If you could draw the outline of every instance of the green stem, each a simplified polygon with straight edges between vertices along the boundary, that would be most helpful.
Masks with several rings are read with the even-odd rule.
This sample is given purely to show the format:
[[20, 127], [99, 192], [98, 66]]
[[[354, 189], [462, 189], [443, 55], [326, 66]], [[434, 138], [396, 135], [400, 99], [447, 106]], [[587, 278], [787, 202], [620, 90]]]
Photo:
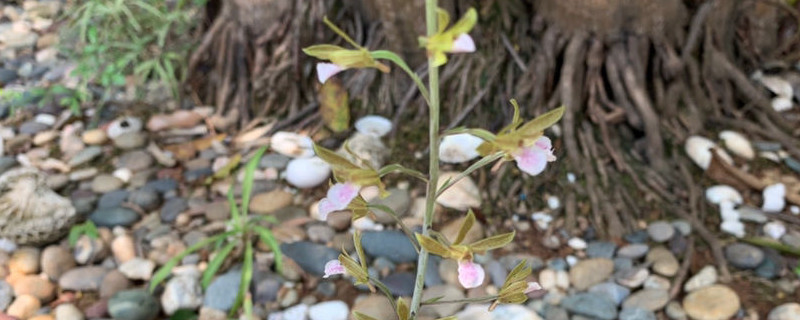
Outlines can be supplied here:
[[[428, 56], [428, 68], [429, 92], [430, 96], [429, 105], [429, 117], [430, 122], [429, 129], [429, 179], [427, 187], [426, 200], [426, 209], [422, 227], [422, 234], [427, 236], [432, 224], [434, 209], [436, 192], [438, 187], [439, 165], [438, 152], [439, 154], [439, 139], [438, 135], [439, 129], [439, 77], [438, 68], [433, 64], [434, 60], [432, 56]], [[425, 276], [429, 254], [423, 247], [419, 254], [416, 275], [415, 287], [410, 308], [410, 320], [415, 319], [420, 307]], [[437, 0], [426, 0], [426, 15], [427, 35], [430, 37], [437, 33]]]
[[397, 65], [410, 76], [417, 86], [424, 98], [426, 102], [430, 105], [430, 99], [429, 94], [425, 86], [419, 77], [398, 55], [393, 52], [386, 50], [377, 50], [370, 52], [371, 56], [376, 59], [384, 59], [389, 60], [393, 62]]
[[451, 303], [477, 303], [493, 301], [499, 297], [496, 295], [490, 295], [488, 296], [478, 297], [461, 299], [451, 300], [437, 300], [429, 302], [422, 302], [423, 305], [450, 304]]

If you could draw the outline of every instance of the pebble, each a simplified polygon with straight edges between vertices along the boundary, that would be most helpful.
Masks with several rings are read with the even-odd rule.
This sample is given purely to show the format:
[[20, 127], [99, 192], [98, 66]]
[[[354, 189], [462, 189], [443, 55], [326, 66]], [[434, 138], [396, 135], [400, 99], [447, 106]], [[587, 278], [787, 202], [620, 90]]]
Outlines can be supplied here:
[[718, 278], [718, 274], [714, 266], [708, 265], [710, 266], [706, 266], [698, 272], [693, 276], [687, 280], [684, 286], [684, 291], [689, 292], [695, 291], [704, 287], [710, 286], [716, 282]]
[[630, 294], [630, 289], [619, 285], [612, 282], [605, 282], [593, 286], [589, 288], [588, 292], [598, 294], [612, 299], [616, 305], [620, 305]]
[[617, 256], [627, 258], [634, 259], [638, 259], [644, 256], [649, 250], [649, 246], [645, 244], [630, 244], [620, 248], [617, 252]]
[[168, 223], [174, 222], [177, 218], [179, 214], [187, 210], [188, 208], [188, 203], [186, 199], [178, 197], [172, 198], [166, 201], [160, 210], [160, 216], [162, 221]]
[[241, 280], [241, 270], [232, 270], [214, 279], [207, 288], [203, 300], [203, 305], [209, 307], [219, 310], [227, 311], [232, 307], [238, 291]]
[[[411, 200], [408, 190], [396, 188], [388, 188], [389, 195], [385, 198], [377, 198], [371, 201], [370, 204], [377, 205], [382, 205], [387, 207], [392, 210], [397, 217], [400, 218], [405, 217], [410, 206]], [[397, 222], [392, 214], [379, 209], [374, 209], [371, 211], [375, 214], [377, 223], [388, 224], [394, 224]]]
[[767, 317], [767, 320], [800, 320], [800, 304], [792, 302], [794, 303], [786, 303], [776, 307], [770, 311]]
[[546, 303], [544, 313], [544, 318], [547, 320], [569, 320], [569, 316], [566, 310], [562, 308], [551, 305]]
[[80, 151], [76, 154], [69, 160], [67, 164], [72, 167], [76, 167], [82, 165], [91, 161], [98, 157], [102, 154], [102, 148], [98, 146], [90, 146]]
[[101, 129], [91, 129], [93, 130], [88, 130], [83, 133], [81, 137], [83, 142], [90, 145], [99, 145], [104, 143], [109, 139], [105, 132]]
[[606, 320], [616, 319], [617, 315], [617, 306], [610, 298], [596, 293], [580, 293], [564, 298], [561, 302], [561, 306], [573, 313]]
[[349, 308], [345, 302], [338, 300], [328, 301], [316, 304], [308, 308], [308, 316], [310, 320], [347, 320], [349, 315]]
[[594, 241], [589, 243], [586, 252], [587, 256], [591, 258], [605, 258], [610, 259], [614, 257], [614, 253], [618, 247], [615, 243], [603, 241]]
[[612, 260], [603, 258], [593, 258], [591, 259], [581, 260], [570, 269], [570, 281], [577, 290], [585, 290], [591, 286], [607, 279], [613, 271], [614, 264]]
[[177, 310], [184, 309], [193, 310], [199, 308], [203, 303], [203, 295], [202, 288], [199, 281], [196, 277], [186, 276], [177, 276], [172, 278], [166, 283], [164, 291], [161, 297], [161, 303], [165, 313], [168, 315], [174, 314]]
[[764, 249], [765, 257], [761, 264], [755, 269], [755, 274], [762, 278], [768, 279], [772, 279], [778, 276], [783, 269], [785, 264], [784, 259], [780, 254], [773, 249], [766, 248]]
[[22, 247], [13, 253], [8, 263], [8, 268], [11, 273], [31, 274], [39, 272], [40, 250], [32, 247]]
[[123, 181], [112, 175], [108, 174], [101, 174], [94, 177], [91, 186], [93, 192], [101, 194], [117, 190], [123, 187], [124, 183]]
[[417, 261], [418, 255], [410, 241], [405, 234], [400, 231], [391, 230], [393, 231], [369, 232], [364, 232], [362, 236], [362, 246], [366, 254], [375, 257], [383, 256], [387, 258], [391, 261], [397, 263], [405, 263]]
[[683, 220], [676, 220], [671, 222], [672, 225], [681, 235], [686, 236], [690, 235], [692, 230], [691, 224], [687, 221]]
[[114, 319], [127, 320], [150, 320], [156, 318], [160, 310], [158, 302], [149, 292], [142, 290], [127, 290], [118, 292], [108, 300], [108, 312]]
[[624, 308], [619, 314], [619, 320], [655, 320], [657, 319], [653, 311], [641, 308]]
[[86, 235], [83, 235], [79, 237], [73, 250], [73, 257], [78, 264], [83, 265], [101, 261], [108, 255], [108, 249], [103, 240], [99, 238], [92, 239]]
[[59, 278], [59, 285], [62, 289], [76, 291], [93, 291], [99, 289], [103, 279], [108, 271], [109, 270], [101, 266], [87, 266], [85, 267], [79, 267], [68, 271]]
[[632, 243], [646, 243], [649, 237], [648, 232], [645, 230], [638, 230], [631, 233], [624, 235], [623, 237], [627, 242]]
[[542, 318], [532, 310], [520, 305], [514, 304], [501, 304], [491, 312], [488, 311], [490, 305], [469, 305], [462, 311], [455, 315], [456, 319], [463, 320], [541, 320]]
[[727, 287], [722, 285], [711, 285], [690, 293], [683, 299], [683, 308], [689, 317], [694, 319], [703, 320], [728, 319], [734, 316], [738, 311], [740, 307], [740, 302], [739, 298], [734, 291]]
[[656, 275], [651, 275], [646, 278], [643, 284], [643, 288], [648, 289], [654, 289], [669, 290], [671, 286], [669, 279]]
[[278, 189], [271, 191], [257, 194], [252, 197], [249, 207], [250, 212], [262, 214], [271, 213], [279, 209], [289, 206], [293, 200], [293, 196], [291, 193]]
[[647, 228], [648, 234], [653, 241], [661, 243], [671, 239], [675, 232], [675, 228], [669, 222], [663, 221], [660, 221], [649, 224]]
[[669, 301], [669, 292], [665, 289], [643, 289], [630, 295], [622, 304], [623, 308], [640, 308], [652, 311], [657, 311], [663, 308]]
[[669, 277], [674, 276], [677, 272], [680, 267], [677, 259], [670, 251], [663, 247], [656, 247], [649, 252], [646, 257], [646, 262], [652, 263], [652, 267], [653, 271], [659, 274]]
[[391, 305], [387, 300], [386, 297], [381, 294], [373, 294], [356, 300], [353, 305], [352, 310], [354, 312], [359, 312], [377, 319], [391, 319], [396, 317], [395, 312]]
[[131, 288], [131, 281], [121, 272], [117, 270], [111, 270], [104, 276], [100, 285], [99, 291], [100, 297], [107, 298], [111, 297], [118, 292]]
[[583, 250], [587, 248], [587, 244], [585, 240], [582, 239], [577, 237], [572, 237], [574, 238], [570, 238], [567, 242], [568, 246], [576, 250]]
[[384, 278], [382, 280], [392, 294], [396, 296], [411, 296], [414, 290], [415, 274], [408, 272], [399, 272], [391, 274]]
[[748, 244], [740, 243], [735, 243], [725, 247], [724, 254], [729, 263], [737, 268], [746, 269], [753, 269], [763, 262], [765, 256], [763, 251], [756, 247]]
[[14, 294], [12, 286], [4, 280], [0, 280], [0, 310], [5, 310], [11, 304]]
[[146, 144], [147, 140], [146, 136], [140, 132], [128, 132], [122, 134], [115, 138], [112, 138], [115, 146], [121, 149], [126, 150], [137, 149], [142, 147]]
[[99, 208], [92, 213], [89, 217], [98, 227], [107, 227], [112, 228], [118, 226], [128, 227], [132, 225], [140, 219], [139, 214], [129, 208], [121, 207], [112, 207], [108, 208]]
[[[283, 283], [279, 280], [274, 278], [266, 278], [256, 282], [255, 288], [254, 301], [256, 303], [266, 303], [276, 301], [280, 289]], [[335, 287], [331, 288], [334, 284], [330, 282], [322, 282], [317, 285], [317, 292], [327, 289], [325, 287], [332, 289], [331, 295], [335, 294]]]
[[97, 206], [99, 208], [108, 208], [121, 206], [129, 196], [129, 192], [125, 190], [116, 190], [103, 194], [98, 201]]
[[141, 258], [134, 258], [123, 263], [118, 267], [119, 271], [123, 273], [127, 278], [134, 280], [149, 280], [156, 266], [153, 261]]
[[[460, 211], [465, 211], [471, 208], [477, 208], [481, 206], [482, 200], [480, 190], [472, 179], [468, 175], [443, 192], [435, 201], [442, 206]], [[439, 187], [442, 187], [447, 180], [455, 178], [458, 174], [457, 172], [442, 172], [439, 178]]]
[[[449, 300], [458, 300], [466, 298], [460, 286], [450, 285], [442, 285], [426, 288], [423, 292], [422, 301], [439, 297], [443, 297], [440, 299]], [[420, 315], [427, 316], [433, 318], [440, 318], [452, 315], [464, 307], [464, 303], [452, 303], [450, 304], [444, 304], [424, 306], [420, 310]]]
[[307, 229], [307, 233], [309, 238], [312, 242], [315, 242], [324, 244], [330, 242], [335, 234], [335, 231], [330, 227], [326, 225], [312, 225]]
[[687, 320], [687, 315], [680, 303], [676, 301], [670, 301], [665, 308], [665, 313], [670, 319], [677, 320]]
[[206, 218], [212, 221], [222, 221], [227, 220], [230, 216], [230, 205], [225, 201], [217, 201], [208, 204], [204, 206], [204, 212]]
[[634, 268], [632, 267], [627, 269], [621, 269], [616, 272], [614, 277], [617, 283], [629, 288], [636, 288], [642, 285], [647, 279], [651, 275], [647, 268], [643, 267], [638, 267]]
[[22, 295], [16, 297], [9, 307], [7, 308], [6, 313], [10, 316], [15, 317], [21, 319], [27, 319], [32, 317], [41, 306], [40, 300], [31, 295]]
[[124, 234], [117, 237], [111, 242], [111, 250], [117, 262], [121, 264], [133, 259], [136, 255], [134, 239], [130, 235]]
[[15, 296], [30, 295], [35, 297], [43, 302], [49, 302], [55, 297], [56, 289], [55, 285], [49, 281], [37, 275], [28, 275], [15, 280], [13, 285]]
[[74, 304], [70, 303], [64, 303], [57, 306], [54, 311], [55, 319], [58, 320], [81, 320], [85, 319], [84, 314]]
[[[148, 153], [142, 150], [133, 150], [135, 151], [130, 151], [123, 154], [118, 158], [116, 164], [117, 168], [126, 168], [134, 172], [141, 171], [152, 167], [154, 160], [152, 156]], [[154, 181], [150, 181], [153, 183], [158, 183], [159, 179]]]

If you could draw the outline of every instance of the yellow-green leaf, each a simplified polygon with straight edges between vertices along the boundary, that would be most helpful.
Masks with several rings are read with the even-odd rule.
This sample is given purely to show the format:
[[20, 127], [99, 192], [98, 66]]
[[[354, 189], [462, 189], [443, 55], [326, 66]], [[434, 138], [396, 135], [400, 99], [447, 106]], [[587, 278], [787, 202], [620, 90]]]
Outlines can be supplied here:
[[443, 32], [449, 24], [450, 20], [450, 18], [449, 13], [445, 10], [441, 8], [437, 8], [437, 18], [438, 22], [437, 28], [439, 33]]
[[469, 245], [472, 250], [477, 252], [481, 252], [498, 248], [502, 247], [506, 245], [512, 241], [515, 235], [515, 231], [511, 231], [513, 232], [498, 235], [487, 238], [476, 242]]
[[406, 304], [405, 300], [400, 297], [398, 297], [397, 302], [396, 312], [398, 316], [399, 320], [407, 320], [409, 317], [410, 309], [408, 305]]
[[341, 132], [348, 129], [350, 118], [350, 113], [348, 101], [348, 91], [343, 87], [338, 79], [332, 78], [325, 82], [322, 86], [320, 90], [318, 99], [320, 103], [320, 110], [324, 123], [334, 132]]
[[467, 33], [473, 28], [477, 21], [477, 12], [474, 8], [470, 8], [461, 19], [455, 23], [452, 27], [447, 30], [446, 32], [453, 35], [455, 37], [459, 36], [458, 35]]
[[346, 51], [348, 50], [340, 46], [325, 44], [319, 45], [313, 45], [303, 49], [303, 52], [310, 56], [312, 56], [322, 60], [329, 60], [333, 53], [340, 51]]
[[314, 150], [317, 156], [333, 167], [337, 168], [348, 169], [361, 169], [359, 167], [330, 149], [325, 148], [317, 144], [314, 144]]
[[468, 213], [466, 218], [461, 225], [456, 239], [454, 240], [453, 245], [457, 245], [461, 243], [464, 239], [466, 235], [472, 227], [475, 221], [475, 217], [471, 208]]
[[377, 320], [377, 319], [367, 315], [361, 313], [356, 311], [353, 311], [353, 316], [355, 320]]
[[542, 115], [522, 125], [517, 131], [521, 132], [526, 135], [532, 135], [541, 132], [550, 127], [559, 121], [562, 117], [565, 110], [565, 106], [561, 106]]
[[429, 252], [446, 258], [450, 256], [450, 249], [439, 242], [427, 236], [417, 233], [415, 235], [420, 246]]
[[366, 259], [361, 242], [362, 235], [360, 231], [356, 230], [353, 235], [354, 245], [361, 265], [364, 270], [367, 270], [367, 266]]

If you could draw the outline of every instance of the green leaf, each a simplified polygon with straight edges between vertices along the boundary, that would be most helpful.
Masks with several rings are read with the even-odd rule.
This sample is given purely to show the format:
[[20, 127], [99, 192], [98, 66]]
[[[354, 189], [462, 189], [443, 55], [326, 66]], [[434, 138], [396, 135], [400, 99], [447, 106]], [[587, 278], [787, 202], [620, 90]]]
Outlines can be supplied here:
[[502, 247], [506, 245], [512, 241], [515, 235], [515, 231], [511, 231], [513, 232], [498, 235], [487, 238], [476, 242], [469, 245], [472, 250], [479, 252], [490, 250]]
[[235, 224], [240, 224], [240, 218], [239, 209], [234, 196], [234, 190], [235, 186], [231, 185], [228, 191], [227, 196], [228, 202], [230, 207], [231, 215], [231, 221]]
[[367, 264], [366, 259], [361, 242], [362, 235], [360, 231], [356, 230], [353, 235], [354, 244], [359, 260], [360, 263], [363, 270], [367, 270]]
[[405, 167], [399, 164], [390, 164], [379, 169], [378, 172], [379, 178], [394, 172], [398, 172], [406, 174], [419, 179], [427, 183], [428, 180], [426, 175], [422, 172]]
[[467, 216], [460, 227], [457, 237], [454, 241], [452, 245], [457, 245], [461, 243], [464, 239], [466, 235], [472, 227], [476, 219], [472, 209], [469, 209]]
[[392, 51], [384, 50], [377, 50], [375, 51], [371, 51], [370, 54], [374, 59], [383, 59], [388, 60], [394, 63], [410, 76], [415, 83], [426, 101], [430, 105], [429, 93], [425, 84], [421, 80], [417, 74], [409, 67], [405, 61]]
[[252, 281], [253, 263], [253, 252], [252, 243], [248, 241], [245, 245], [245, 250], [241, 276], [241, 281], [239, 287], [238, 293], [231, 309], [230, 308], [229, 316], [233, 317], [236, 313], [239, 308], [242, 304], [249, 290], [251, 279]]
[[354, 311], [352, 312], [354, 320], [377, 320], [377, 319], [367, 315], [361, 313], [356, 311]]
[[403, 300], [401, 296], [397, 298], [396, 309], [396, 313], [398, 316], [399, 320], [405, 320], [409, 319], [410, 308], [409, 307], [406, 303], [404, 299]]
[[260, 226], [254, 225], [252, 227], [259, 235], [260, 239], [270, 247], [273, 252], [275, 256], [275, 263], [276, 271], [281, 275], [283, 270], [283, 265], [282, 252], [279, 243], [270, 230]]
[[337, 133], [348, 129], [350, 118], [350, 112], [348, 100], [348, 92], [335, 77], [325, 82], [320, 89], [318, 100], [320, 104], [320, 111], [322, 118], [325, 123], [332, 131]]
[[436, 297], [422, 301], [421, 304], [428, 304], [436, 302], [441, 300], [446, 297], [444, 296], [438, 296]]
[[172, 320], [194, 320], [198, 319], [198, 315], [195, 311], [187, 309], [180, 309], [175, 312], [169, 319]]
[[174, 257], [168, 261], [154, 274], [150, 281], [149, 289], [151, 293], [155, 290], [155, 288], [169, 276], [173, 268], [178, 265], [183, 258], [189, 254], [200, 249], [213, 242], [231, 235], [235, 233], [235, 231], [229, 231], [199, 241]]
[[245, 174], [243, 183], [242, 188], [242, 203], [241, 207], [242, 211], [242, 215], [246, 217], [248, 212], [252, 189], [253, 184], [254, 174], [260, 160], [267, 148], [267, 146], [263, 146], [257, 150], [255, 154], [249, 161], [245, 169]]
[[227, 257], [234, 248], [237, 242], [231, 241], [226, 244], [222, 249], [218, 251], [214, 257], [209, 263], [206, 269], [203, 273], [202, 277], [201, 282], [203, 289], [206, 289], [210, 283], [213, 277], [221, 267]]
[[302, 51], [308, 55], [319, 59], [326, 60], [330, 60], [330, 58], [336, 51], [348, 50], [340, 46], [325, 44], [320, 45], [313, 45], [302, 49]]
[[559, 121], [562, 117], [565, 111], [565, 106], [561, 106], [542, 115], [522, 125], [517, 131], [521, 132], [526, 135], [532, 135], [541, 132], [550, 127]]
[[419, 233], [416, 233], [415, 235], [420, 246], [429, 252], [443, 257], [449, 257], [450, 253], [450, 249], [439, 242], [429, 237]]

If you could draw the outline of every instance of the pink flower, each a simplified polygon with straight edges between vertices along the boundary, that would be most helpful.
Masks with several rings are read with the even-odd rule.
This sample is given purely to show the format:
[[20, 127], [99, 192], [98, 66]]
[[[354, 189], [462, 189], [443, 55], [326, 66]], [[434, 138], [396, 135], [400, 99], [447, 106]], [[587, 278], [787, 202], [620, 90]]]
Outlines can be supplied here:
[[524, 291], [525, 294], [535, 291], [542, 290], [542, 288], [538, 282], [528, 282], [528, 286], [527, 287]]
[[451, 48], [449, 52], [454, 53], [462, 53], [475, 52], [476, 48], [475, 44], [472, 38], [467, 34], [461, 34], [454, 40]]
[[323, 278], [327, 278], [334, 275], [345, 274], [346, 271], [342, 264], [341, 264], [339, 260], [334, 259], [327, 262], [324, 267], [324, 274]]
[[317, 71], [318, 79], [323, 84], [331, 77], [347, 68], [331, 63], [318, 63], [316, 67]]
[[483, 283], [485, 275], [484, 269], [480, 265], [468, 260], [458, 261], [458, 279], [462, 286], [468, 289], [478, 287]]
[[318, 205], [319, 216], [320, 220], [326, 220], [328, 214], [335, 211], [344, 210], [348, 206], [350, 202], [358, 196], [360, 190], [360, 186], [350, 183], [337, 183], [330, 188], [327, 193], [327, 197], [321, 200]]
[[518, 153], [514, 155], [516, 161], [519, 168], [526, 173], [534, 176], [543, 172], [548, 162], [556, 161], [556, 158], [553, 154], [552, 145], [550, 140], [547, 136], [542, 136], [531, 146], [520, 149]]

